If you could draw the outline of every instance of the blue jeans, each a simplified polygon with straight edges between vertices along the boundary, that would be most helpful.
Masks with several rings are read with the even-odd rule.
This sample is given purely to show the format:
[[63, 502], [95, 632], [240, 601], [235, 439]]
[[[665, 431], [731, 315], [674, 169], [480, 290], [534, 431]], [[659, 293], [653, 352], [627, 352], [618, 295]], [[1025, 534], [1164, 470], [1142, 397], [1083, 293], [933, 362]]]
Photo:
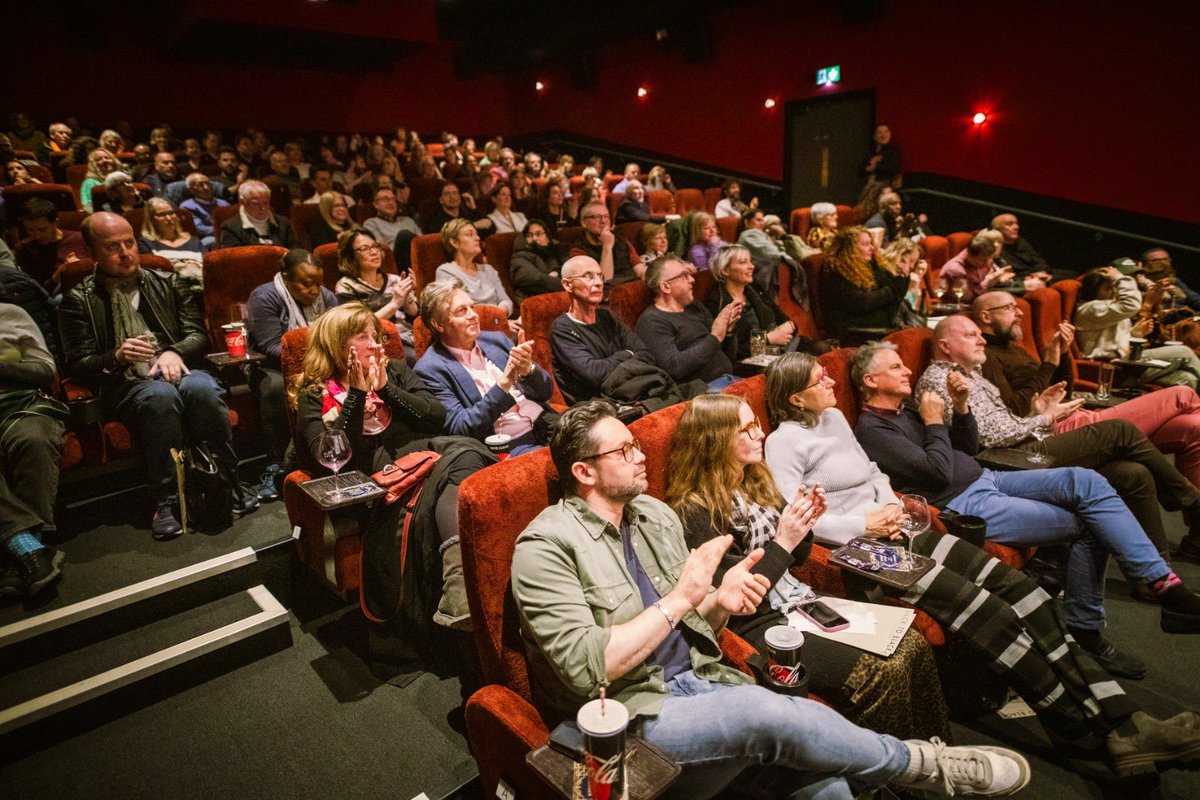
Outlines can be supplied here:
[[729, 686], [702, 680], [689, 670], [676, 676], [667, 684], [670, 692], [657, 717], [644, 718], [640, 735], [683, 765], [683, 773], [671, 789], [671, 796], [692, 798], [711, 797], [745, 771], [760, 766], [747, 776], [756, 785], [774, 788], [776, 796], [808, 800], [851, 800], [850, 782], [860, 787], [881, 786], [901, 773], [909, 764], [909, 748], [896, 738], [860, 728], [826, 706], [807, 699], [788, 697], [754, 685]]
[[987, 540], [1016, 547], [1070, 543], [1065, 588], [1064, 613], [1069, 626], [1089, 630], [1104, 628], [1103, 592], [1108, 556], [1114, 555], [1122, 572], [1131, 582], [1146, 583], [1166, 576], [1170, 570], [1120, 497], [1102, 476], [1090, 469], [1071, 467], [1054, 469], [1001, 472], [985, 469], [981, 477], [946, 505], [948, 509], [958, 513], [979, 516], [987, 521]]
[[736, 376], [727, 373], [722, 375], [715, 379], [707, 383], [707, 393], [719, 393], [725, 388], [738, 380]]
[[116, 407], [117, 416], [130, 427], [140, 443], [150, 491], [157, 501], [176, 493], [175, 467], [170, 452], [172, 448], [183, 448], [187, 442], [203, 442], [211, 445], [219, 457], [232, 440], [228, 408], [224, 401], [225, 392], [207, 371], [194, 370], [182, 378], [178, 386], [161, 379], [143, 379], [129, 385]]

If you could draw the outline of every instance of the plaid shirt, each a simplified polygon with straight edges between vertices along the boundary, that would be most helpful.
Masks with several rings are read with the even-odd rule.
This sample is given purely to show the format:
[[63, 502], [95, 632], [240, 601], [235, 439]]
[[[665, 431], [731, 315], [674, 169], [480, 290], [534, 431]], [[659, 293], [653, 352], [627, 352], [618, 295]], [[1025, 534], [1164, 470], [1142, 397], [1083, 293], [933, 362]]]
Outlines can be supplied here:
[[1020, 418], [1005, 406], [999, 389], [984, 377], [979, 366], [968, 373], [951, 361], [933, 360], [920, 378], [914, 390], [914, 399], [919, 398], [924, 392], [931, 391], [942, 397], [945, 402], [944, 417], [946, 424], [950, 425], [953, 404], [946, 385], [949, 371], [965, 372], [972, 382], [969, 399], [970, 407], [978, 427], [979, 447], [984, 448], [1014, 446], [1030, 438], [1034, 429], [1038, 428], [1044, 420], [1039, 413]]

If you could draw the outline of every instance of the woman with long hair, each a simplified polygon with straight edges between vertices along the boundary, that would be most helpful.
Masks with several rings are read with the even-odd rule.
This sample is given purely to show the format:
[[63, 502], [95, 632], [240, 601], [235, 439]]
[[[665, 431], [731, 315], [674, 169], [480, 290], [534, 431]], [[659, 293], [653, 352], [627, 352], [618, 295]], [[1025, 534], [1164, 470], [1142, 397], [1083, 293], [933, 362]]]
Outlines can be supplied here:
[[825, 328], [831, 336], [842, 338], [850, 328], [870, 328], [891, 329], [909, 283], [909, 277], [888, 272], [874, 263], [875, 248], [870, 233], [862, 225], [838, 229], [826, 247], [819, 280], [820, 302]]
[[689, 228], [688, 251], [688, 260], [698, 269], [708, 269], [711, 261], [721, 246], [727, 244], [721, 238], [715, 216], [706, 212], [696, 212], [691, 217]]
[[519, 312], [506, 292], [494, 267], [486, 263], [478, 264], [474, 260], [482, 251], [479, 233], [471, 222], [462, 218], [456, 218], [446, 223], [441, 230], [443, 245], [449, 260], [438, 267], [436, 273], [436, 281], [455, 279], [461, 282], [474, 303], [498, 306], [510, 316]]
[[922, 284], [928, 269], [928, 264], [922, 257], [920, 246], [914, 240], [900, 236], [877, 253], [877, 262], [881, 268], [895, 277], [902, 277], [908, 280], [905, 293], [893, 321], [898, 327], [917, 327], [926, 325], [926, 320], [922, 312]]
[[512, 185], [508, 182], [502, 181], [494, 185], [491, 193], [494, 209], [487, 217], [493, 221], [494, 233], [516, 233], [522, 230], [528, 224], [528, 220], [524, 214], [513, 209], [514, 194]]
[[[1124, 755], [1147, 744], [1140, 736], [1194, 736], [1193, 731], [1162, 733], [1164, 727], [1190, 728], [1194, 715], [1161, 722], [1143, 715], [1112, 679], [1067, 633], [1067, 626], [1054, 600], [1027, 576], [1007, 566], [966, 541], [931, 529], [913, 540], [913, 550], [936, 561], [933, 570], [906, 591], [880, 584], [883, 592], [921, 609], [956, 633], [987, 667], [1003, 676], [1028, 703], [1058, 743], [1108, 735], [1109, 756]], [[764, 442], [766, 463], [782, 494], [795, 494], [801, 486], [823, 485], [828, 509], [813, 526], [816, 542], [836, 547], [858, 536], [888, 539], [898, 536], [904, 515], [886, 475], [869, 459], [837, 405], [833, 379], [815, 359], [803, 354], [786, 354], [772, 363], [766, 371], [767, 404], [773, 431]], [[862, 368], [856, 361], [851, 373]]]
[[[725, 571], [740, 562], [759, 547], [765, 552], [752, 570], [768, 578], [772, 588], [754, 615], [730, 617], [729, 629], [765, 652], [765, 633], [771, 626], [788, 624], [786, 614], [799, 603], [817, 596], [788, 570], [806, 561], [812, 546], [812, 528], [825, 510], [824, 491], [818, 484], [796, 489], [790, 504], [780, 492], [763, 460], [764, 433], [748, 402], [730, 395], [710, 394], [694, 398], [683, 413], [673, 435], [667, 470], [666, 501], [681, 518], [688, 546], [694, 549], [721, 535], [732, 534], [734, 540], [712, 579], [718, 586]], [[855, 723], [902, 738], [947, 737], [948, 718], [932, 650], [920, 633], [910, 628], [891, 657], [882, 658], [817, 635], [806, 636], [802, 657], [810, 678], [810, 688]]]
[[415, 362], [412, 334], [412, 322], [420, 312], [411, 274], [397, 275], [383, 272], [384, 248], [370, 231], [364, 228], [353, 228], [341, 234], [338, 240], [338, 268], [341, 275], [334, 287], [339, 303], [359, 302], [371, 309], [378, 318], [392, 321], [397, 327], [405, 347], [406, 360], [410, 365]]
[[531, 216], [545, 223], [548, 227], [551, 236], [555, 236], [559, 227], [579, 225], [578, 208], [572, 209], [566, 200], [567, 182], [561, 173], [553, 171], [548, 174], [545, 184], [541, 191], [542, 197]]
[[319, 214], [308, 226], [308, 232], [313, 248], [329, 243], [337, 242], [340, 236], [353, 227], [346, 198], [340, 191], [326, 191], [319, 196], [318, 204]]
[[119, 163], [115, 155], [105, 149], [97, 147], [88, 154], [87, 159], [88, 166], [85, 178], [80, 187], [80, 202], [83, 209], [89, 212], [93, 212], [92, 191], [95, 186], [102, 185], [106, 176], [118, 168]]

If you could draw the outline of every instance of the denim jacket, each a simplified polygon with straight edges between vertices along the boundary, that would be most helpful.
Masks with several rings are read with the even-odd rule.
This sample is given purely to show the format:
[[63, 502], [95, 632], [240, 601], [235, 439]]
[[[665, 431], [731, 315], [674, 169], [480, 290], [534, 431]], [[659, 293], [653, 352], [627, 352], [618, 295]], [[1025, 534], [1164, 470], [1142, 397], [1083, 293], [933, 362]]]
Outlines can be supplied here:
[[[610, 684], [606, 679], [604, 654], [612, 626], [630, 621], [645, 610], [639, 592], [626, 567], [618, 530], [593, 512], [581, 498], [571, 496], [543, 510], [518, 537], [512, 565], [512, 585], [526, 647], [534, 695], [543, 707], [564, 715], [573, 714], [585, 701], [598, 696], [601, 686], [607, 686], [606, 695], [625, 703], [631, 715], [656, 715], [668, 693], [661, 668], [647, 660]], [[644, 494], [627, 503], [624, 515], [641, 564], [661, 595], [666, 595], [675, 584], [689, 552], [678, 516], [665, 504]], [[747, 675], [720, 663], [722, 655], [715, 632], [701, 615], [691, 610], [681, 621], [697, 677], [730, 685], [752, 683]]]

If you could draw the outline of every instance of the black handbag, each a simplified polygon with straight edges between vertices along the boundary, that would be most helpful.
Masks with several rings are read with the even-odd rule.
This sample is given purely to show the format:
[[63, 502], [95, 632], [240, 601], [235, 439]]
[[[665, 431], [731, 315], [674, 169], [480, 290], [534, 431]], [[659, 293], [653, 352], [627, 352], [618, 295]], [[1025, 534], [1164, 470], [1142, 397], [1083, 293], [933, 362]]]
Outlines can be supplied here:
[[180, 511], [181, 523], [186, 533], [189, 524], [196, 529], [208, 532], [222, 531], [230, 527], [233, 521], [233, 492], [241, 490], [234, 476], [220, 462], [206, 445], [198, 444], [181, 451], [173, 449], [172, 455], [176, 462], [177, 479], [179, 483]]

